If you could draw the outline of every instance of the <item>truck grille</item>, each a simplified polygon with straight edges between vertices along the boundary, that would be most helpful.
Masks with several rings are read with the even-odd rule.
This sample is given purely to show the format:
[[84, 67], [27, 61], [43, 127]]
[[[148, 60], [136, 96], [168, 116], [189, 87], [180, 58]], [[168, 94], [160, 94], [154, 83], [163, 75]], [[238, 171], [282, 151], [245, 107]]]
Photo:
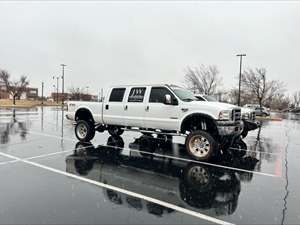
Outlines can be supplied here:
[[255, 112], [251, 112], [250, 114], [250, 118], [249, 119], [251, 120], [255, 120], [256, 118]]
[[233, 109], [232, 112], [232, 120], [235, 121], [240, 121], [241, 119], [241, 109]]

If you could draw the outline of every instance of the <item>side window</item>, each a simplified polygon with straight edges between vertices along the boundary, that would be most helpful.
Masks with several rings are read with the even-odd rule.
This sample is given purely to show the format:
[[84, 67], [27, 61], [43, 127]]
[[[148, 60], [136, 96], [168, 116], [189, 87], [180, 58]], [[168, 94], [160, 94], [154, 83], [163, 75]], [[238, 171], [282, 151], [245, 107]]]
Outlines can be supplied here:
[[205, 99], [204, 98], [200, 96], [196, 96], [196, 98], [200, 101], [205, 101]]
[[111, 93], [110, 95], [109, 102], [122, 102], [123, 100], [124, 94], [126, 89], [124, 88], [114, 88]]
[[129, 95], [128, 100], [128, 102], [143, 102], [146, 89], [145, 87], [135, 87], [137, 88], [132, 88]]
[[173, 98], [173, 94], [166, 88], [162, 87], [152, 87], [151, 90], [149, 101], [151, 103], [164, 103], [166, 93], [167, 94], [168, 94], [172, 96]]

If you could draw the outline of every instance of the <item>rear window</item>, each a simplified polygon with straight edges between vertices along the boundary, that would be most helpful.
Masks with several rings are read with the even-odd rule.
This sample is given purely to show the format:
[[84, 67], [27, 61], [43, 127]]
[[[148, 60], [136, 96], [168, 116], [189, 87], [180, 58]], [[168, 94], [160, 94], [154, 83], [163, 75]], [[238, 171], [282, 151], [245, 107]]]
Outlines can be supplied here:
[[126, 89], [124, 88], [114, 88], [111, 93], [110, 95], [109, 102], [122, 102], [123, 100], [124, 94]]

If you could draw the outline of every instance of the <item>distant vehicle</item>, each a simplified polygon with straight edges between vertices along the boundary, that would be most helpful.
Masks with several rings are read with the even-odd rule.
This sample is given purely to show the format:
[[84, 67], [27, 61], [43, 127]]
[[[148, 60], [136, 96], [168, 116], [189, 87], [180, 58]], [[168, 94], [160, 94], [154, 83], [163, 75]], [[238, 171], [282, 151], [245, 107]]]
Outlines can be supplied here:
[[269, 109], [268, 109], [265, 107], [260, 107], [260, 105], [256, 104], [248, 104], [244, 105], [244, 107], [253, 109], [254, 110], [255, 110], [256, 115], [259, 116], [270, 116], [270, 112]]
[[[241, 133], [241, 135], [244, 139], [247, 136], [249, 131], [254, 130], [258, 128], [258, 123], [256, 120], [256, 111], [253, 109], [249, 107], [241, 107], [241, 111], [242, 119], [244, 123], [244, 125], [243, 129]], [[218, 100], [212, 96], [209, 95], [197, 94], [195, 96], [199, 101], [218, 102]]]
[[243, 123], [241, 120], [241, 111], [240, 107], [228, 104], [216, 102], [200, 102], [194, 97], [193, 93], [178, 86], [162, 84], [163, 85], [152, 85], [116, 86], [111, 88], [102, 102], [68, 102], [68, 107], [67, 118], [76, 121], [75, 132], [77, 138], [81, 141], [89, 141], [93, 139], [96, 131], [102, 132], [106, 130], [113, 136], [119, 136], [126, 130], [137, 130], [143, 133], [155, 133], [167, 136], [180, 136], [185, 137], [185, 142], [187, 151], [191, 156], [197, 160], [209, 160], [219, 150], [219, 146], [223, 141], [236, 136], [240, 136], [243, 129]]
[[268, 109], [264, 107], [256, 107], [255, 110], [256, 115], [259, 116], [270, 116], [270, 113]]

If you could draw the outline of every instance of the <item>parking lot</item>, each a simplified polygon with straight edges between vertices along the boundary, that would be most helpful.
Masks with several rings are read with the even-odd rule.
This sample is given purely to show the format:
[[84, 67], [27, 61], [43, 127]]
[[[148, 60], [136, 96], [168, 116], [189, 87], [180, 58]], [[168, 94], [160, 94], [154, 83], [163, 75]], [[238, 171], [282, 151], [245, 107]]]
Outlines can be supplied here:
[[0, 110], [0, 177], [1, 183], [0, 202], [0, 224], [208, 224], [300, 224], [300, 215], [298, 205], [300, 197], [299, 166], [300, 130], [300, 115], [276, 115], [282, 117], [283, 121], [265, 121], [260, 129], [249, 133], [242, 143], [232, 146], [209, 163], [193, 161], [186, 155], [180, 139], [174, 137], [172, 142], [166, 141], [161, 137], [146, 137], [134, 132], [126, 132], [119, 138], [109, 137], [107, 132], [97, 134], [92, 143], [78, 143], [74, 135], [72, 123], [64, 119], [63, 112], [58, 108], [47, 107], [34, 110], [16, 110], [15, 114], [10, 110]]

